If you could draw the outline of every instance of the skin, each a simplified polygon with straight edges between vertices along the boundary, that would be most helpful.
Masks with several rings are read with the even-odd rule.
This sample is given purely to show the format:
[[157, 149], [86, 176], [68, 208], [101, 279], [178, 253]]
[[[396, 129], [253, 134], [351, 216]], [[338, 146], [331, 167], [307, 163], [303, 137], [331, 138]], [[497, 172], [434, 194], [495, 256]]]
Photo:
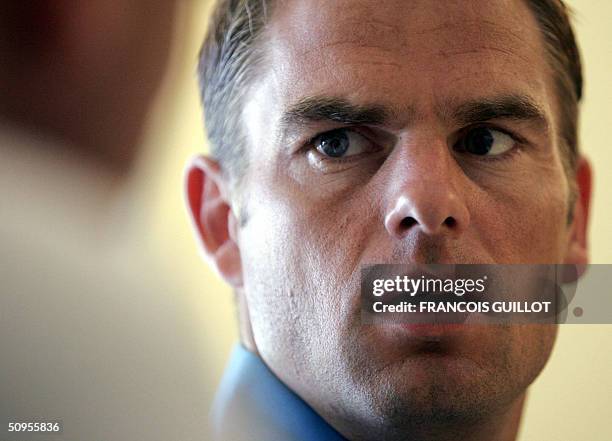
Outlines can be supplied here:
[[[243, 117], [249, 144], [249, 167], [237, 192], [212, 158], [194, 157], [187, 171], [187, 196], [197, 234], [213, 264], [235, 289], [240, 303], [242, 343], [261, 357], [271, 370], [347, 439], [419, 439], [515, 440], [526, 390], [548, 360], [556, 335], [555, 325], [465, 326], [451, 332], [433, 330], [427, 337], [394, 327], [361, 325], [359, 310], [359, 274], [363, 264], [400, 262], [435, 263], [587, 263], [586, 229], [590, 191], [590, 165], [580, 157], [575, 181], [579, 191], [573, 207], [569, 207], [569, 187], [560, 156], [557, 101], [538, 26], [526, 6], [520, 1], [414, 2], [341, 1], [290, 1], [275, 10], [265, 34], [266, 59], [246, 98]], [[376, 105], [389, 110], [384, 123], [354, 127], [362, 150], [343, 161], [324, 157], [309, 140], [343, 124], [327, 120], [287, 122], [287, 112], [309, 97], [336, 98], [355, 105]], [[511, 134], [511, 148], [491, 160], [455, 149], [456, 142], [471, 128], [454, 115], [467, 103], [485, 103], [506, 96], [522, 96], [535, 106], [540, 117], [500, 117], [475, 123]], [[569, 209], [574, 211], [572, 223], [567, 223]]]

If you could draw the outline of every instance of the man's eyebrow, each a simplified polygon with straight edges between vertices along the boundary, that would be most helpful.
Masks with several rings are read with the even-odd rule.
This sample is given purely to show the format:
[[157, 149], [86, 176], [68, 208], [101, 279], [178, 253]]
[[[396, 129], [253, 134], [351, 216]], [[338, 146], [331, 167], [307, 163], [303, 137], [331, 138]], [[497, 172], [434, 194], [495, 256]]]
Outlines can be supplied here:
[[509, 95], [486, 99], [481, 99], [469, 102], [463, 103], [450, 113], [454, 121], [462, 125], [467, 125], [497, 119], [507, 119], [529, 121], [545, 128], [548, 128], [548, 120], [543, 109], [531, 97], [520, 95]]
[[[300, 100], [284, 112], [281, 118], [281, 131], [285, 133], [293, 131], [306, 124], [323, 121], [330, 121], [348, 125], [385, 125], [390, 123], [393, 118], [403, 113], [380, 104], [355, 104], [342, 97], [324, 96], [310, 96]], [[542, 108], [530, 97], [526, 95], [504, 95], [499, 97], [485, 98], [461, 103], [452, 110], [448, 110], [449, 106], [439, 111], [438, 115], [445, 115], [460, 125], [468, 125], [498, 119], [508, 119], [530, 121], [546, 129], [548, 128], [548, 120]], [[403, 111], [409, 114], [408, 121], [416, 119], [415, 110], [409, 106]]]
[[300, 126], [311, 122], [330, 121], [348, 125], [382, 125], [389, 119], [390, 113], [383, 105], [360, 105], [351, 103], [346, 99], [334, 97], [314, 96], [304, 98], [286, 110], [281, 118], [281, 127], [285, 132], [296, 126]]

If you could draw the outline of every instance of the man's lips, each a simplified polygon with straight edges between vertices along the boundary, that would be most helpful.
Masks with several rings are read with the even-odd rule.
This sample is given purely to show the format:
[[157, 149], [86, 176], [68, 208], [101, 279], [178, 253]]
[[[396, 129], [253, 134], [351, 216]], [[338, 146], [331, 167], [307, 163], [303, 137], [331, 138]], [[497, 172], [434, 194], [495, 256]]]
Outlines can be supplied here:
[[[429, 352], [434, 349], [438, 351], [443, 348], [451, 349], [462, 342], [463, 337], [471, 326], [463, 324], [414, 324], [404, 323], [402, 324], [392, 324], [376, 326], [379, 344], [386, 346], [390, 344], [396, 349], [402, 348], [402, 351], [419, 352]], [[432, 343], [443, 345], [437, 348], [426, 346]]]
[[467, 325], [458, 323], [422, 323], [418, 324], [414, 323], [406, 323], [402, 324], [396, 325], [410, 336], [424, 338], [424, 337], [441, 338], [464, 331]]

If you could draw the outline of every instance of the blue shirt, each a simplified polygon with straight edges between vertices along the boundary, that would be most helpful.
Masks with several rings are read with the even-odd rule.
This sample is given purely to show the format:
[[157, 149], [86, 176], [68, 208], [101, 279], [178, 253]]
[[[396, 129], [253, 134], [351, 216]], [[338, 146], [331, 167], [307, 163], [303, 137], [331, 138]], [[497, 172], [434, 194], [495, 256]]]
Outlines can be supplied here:
[[260, 358], [240, 345], [236, 345], [213, 404], [211, 419], [214, 439], [222, 441], [341, 441], [346, 440], [328, 424], [298, 396], [280, 381], [270, 370]]

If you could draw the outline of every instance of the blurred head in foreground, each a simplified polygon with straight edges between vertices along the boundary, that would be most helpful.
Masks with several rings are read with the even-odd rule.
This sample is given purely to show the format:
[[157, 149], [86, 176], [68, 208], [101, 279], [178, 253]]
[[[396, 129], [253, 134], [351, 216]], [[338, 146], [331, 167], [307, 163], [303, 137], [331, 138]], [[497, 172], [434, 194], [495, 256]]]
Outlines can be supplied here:
[[72, 155], [89, 159], [112, 171], [124, 172], [132, 165], [143, 124], [151, 99], [162, 77], [168, 57], [175, 5], [175, 1], [109, 0], [82, 1], [74, 0], [38, 0], [23, 2], [3, 0], [0, 5], [0, 119], [5, 124], [11, 124], [70, 147]]
[[338, 432], [348, 439], [511, 439], [515, 438], [526, 389], [546, 364], [557, 332], [554, 326], [461, 327], [448, 332], [441, 328], [420, 332], [399, 327], [361, 326], [360, 317], [359, 274], [363, 264], [400, 262], [439, 263], [587, 263], [586, 229], [590, 194], [590, 167], [578, 150], [576, 130], [582, 87], [580, 59], [565, 7], [559, 0], [469, 1], [269, 1], [227, 0], [219, 3], [201, 54], [200, 75], [211, 156], [194, 158], [187, 174], [187, 195], [199, 239], [219, 273], [234, 287], [239, 305], [242, 343], [265, 362], [272, 372]]
[[158, 267], [162, 264], [154, 247], [145, 246], [139, 192], [130, 191], [127, 178], [138, 152], [139, 139], [148, 111], [166, 69], [178, 5], [176, 0], [0, 0], [0, 194], [2, 218], [0, 225], [0, 311], [0, 345], [3, 359], [0, 371], [0, 438], [7, 441], [27, 439], [22, 432], [7, 432], [9, 422], [62, 421], [62, 434], [48, 433], [40, 438], [68, 441], [202, 439], [207, 378], [197, 362], [199, 347], [185, 296], [176, 296], [176, 279]]

